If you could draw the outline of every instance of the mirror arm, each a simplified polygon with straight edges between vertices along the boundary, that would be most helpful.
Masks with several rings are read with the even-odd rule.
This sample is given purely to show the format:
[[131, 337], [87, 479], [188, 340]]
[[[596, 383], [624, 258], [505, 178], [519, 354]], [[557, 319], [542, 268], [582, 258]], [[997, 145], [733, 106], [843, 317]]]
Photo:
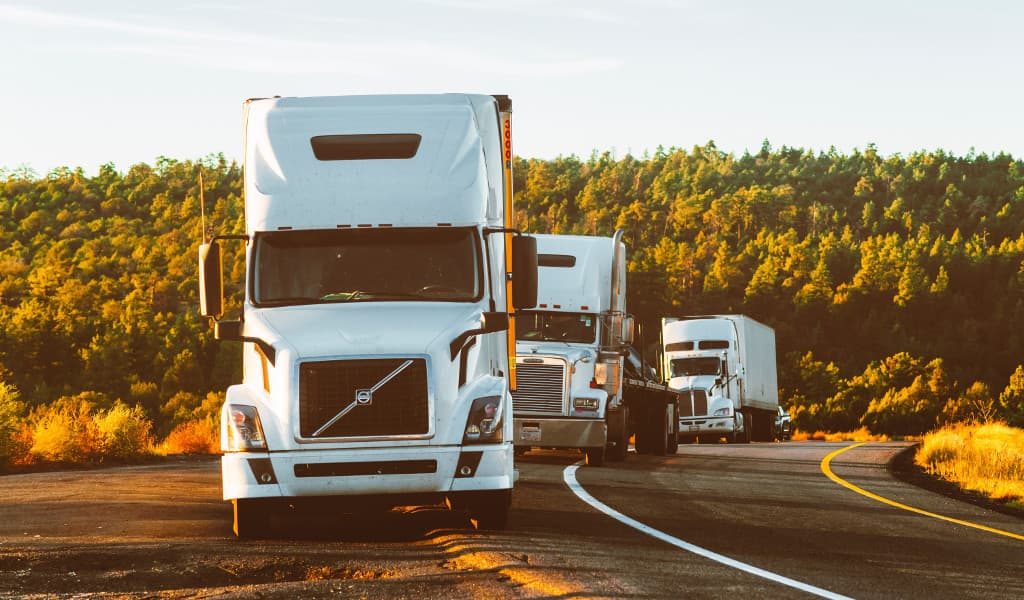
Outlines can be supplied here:
[[249, 342], [255, 344], [266, 358], [271, 366], [275, 366], [276, 358], [276, 351], [274, 347], [263, 339], [256, 337], [241, 336], [241, 342]]
[[477, 335], [485, 333], [484, 328], [476, 328], [478, 329], [467, 330], [458, 335], [450, 344], [450, 348], [451, 360], [454, 361], [465, 344], [467, 340]]

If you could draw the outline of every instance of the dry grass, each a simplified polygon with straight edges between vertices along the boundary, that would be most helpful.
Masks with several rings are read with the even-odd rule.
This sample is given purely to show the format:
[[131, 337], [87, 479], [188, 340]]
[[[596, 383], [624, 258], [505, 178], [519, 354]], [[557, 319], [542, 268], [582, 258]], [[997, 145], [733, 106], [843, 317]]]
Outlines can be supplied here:
[[812, 433], [799, 430], [794, 431], [792, 438], [795, 441], [805, 441], [809, 440], [835, 442], [843, 441], [862, 442], [867, 442], [890, 441], [890, 437], [884, 434], [873, 434], [866, 427], [862, 427], [856, 430], [847, 432], [831, 432], [817, 431]]
[[930, 473], [957, 484], [965, 489], [981, 492], [991, 498], [1019, 503], [1024, 501], [1024, 430], [1000, 423], [962, 424], [949, 425], [924, 436], [921, 446], [914, 461]]
[[173, 454], [220, 454], [220, 434], [219, 421], [217, 417], [210, 416], [202, 419], [193, 420], [182, 423], [173, 429], [167, 437], [157, 448], [157, 452], [164, 455]]

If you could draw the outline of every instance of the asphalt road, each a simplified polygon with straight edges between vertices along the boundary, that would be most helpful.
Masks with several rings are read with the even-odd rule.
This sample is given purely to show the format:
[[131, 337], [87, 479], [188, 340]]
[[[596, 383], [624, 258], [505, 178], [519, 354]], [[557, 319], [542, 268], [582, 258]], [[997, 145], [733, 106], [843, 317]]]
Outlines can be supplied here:
[[[1024, 541], [900, 510], [858, 494], [827, 479], [819, 467], [824, 456], [848, 444], [803, 443], [682, 446], [674, 457], [629, 456], [626, 462], [578, 469], [575, 479], [607, 512], [586, 503], [566, 484], [566, 468], [581, 458], [576, 453], [536, 451], [518, 460], [519, 478], [508, 532], [475, 532], [466, 516], [436, 507], [354, 516], [301, 513], [285, 516], [280, 539], [240, 543], [230, 535], [230, 506], [220, 500], [219, 469], [216, 460], [184, 460], [155, 465], [0, 477], [0, 596], [61, 595], [207, 597], [525, 597], [794, 597], [831, 594], [859, 598], [1024, 598]], [[954, 500], [893, 479], [884, 466], [905, 444], [875, 443], [845, 452], [831, 462], [839, 477], [874, 493], [928, 511], [1024, 536], [1024, 520]], [[652, 527], [661, 540], [634, 527]], [[621, 521], [605, 513], [618, 511]]]

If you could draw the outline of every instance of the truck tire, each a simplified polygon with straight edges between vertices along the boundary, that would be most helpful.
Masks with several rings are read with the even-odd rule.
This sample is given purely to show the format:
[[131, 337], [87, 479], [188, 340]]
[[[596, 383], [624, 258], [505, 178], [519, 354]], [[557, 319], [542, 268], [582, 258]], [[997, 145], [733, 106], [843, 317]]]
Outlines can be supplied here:
[[669, 431], [667, 421], [665, 409], [660, 410], [652, 410], [646, 416], [645, 422], [646, 436], [647, 440], [645, 444], [647, 452], [645, 453], [652, 455], [661, 456], [667, 453]]
[[512, 489], [473, 493], [466, 501], [466, 505], [470, 518], [476, 522], [477, 530], [504, 530], [507, 525], [511, 504]]
[[606, 446], [600, 446], [598, 447], [589, 447], [583, 449], [585, 454], [587, 465], [597, 467], [603, 466], [606, 454]]
[[668, 422], [667, 427], [669, 431], [666, 446], [667, 454], [673, 455], [678, 452], [679, 442], [679, 424], [677, 408], [677, 404], [669, 404], [667, 408], [668, 412]]
[[270, 512], [266, 503], [260, 499], [232, 499], [233, 511], [233, 531], [238, 539], [258, 539], [266, 536], [270, 530]]
[[774, 441], [774, 414], [767, 411], [757, 410], [751, 410], [750, 412], [754, 416], [754, 425], [752, 428], [752, 440], [759, 442], [770, 442]]
[[629, 414], [627, 406], [619, 410], [620, 416], [615, 418], [622, 418], [620, 433], [616, 439], [609, 441], [613, 442], [607, 447], [605, 458], [610, 461], [622, 461], [627, 457], [629, 444]]
[[749, 412], [745, 411], [741, 413], [743, 416], [743, 431], [734, 431], [729, 438], [729, 442], [735, 444], [745, 444], [751, 442], [751, 431], [752, 423]]

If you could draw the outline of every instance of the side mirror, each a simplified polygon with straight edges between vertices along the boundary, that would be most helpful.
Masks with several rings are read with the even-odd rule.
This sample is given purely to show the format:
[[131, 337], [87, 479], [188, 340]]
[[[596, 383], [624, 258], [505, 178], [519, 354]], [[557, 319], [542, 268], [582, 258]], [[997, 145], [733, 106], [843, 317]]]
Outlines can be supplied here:
[[624, 344], [630, 344], [634, 341], [635, 323], [634, 316], [630, 315], [623, 318], [622, 323], [621, 342]]
[[526, 309], [533, 308], [537, 305], [538, 275], [537, 242], [535, 237], [523, 235], [517, 235], [512, 238], [513, 297], [513, 305], [515, 309]]
[[200, 314], [205, 317], [219, 318], [223, 312], [223, 289], [220, 245], [216, 242], [202, 243], [199, 247], [199, 289]]
[[509, 326], [509, 321], [508, 314], [503, 312], [482, 312], [482, 319], [481, 333], [491, 333], [508, 330]]

